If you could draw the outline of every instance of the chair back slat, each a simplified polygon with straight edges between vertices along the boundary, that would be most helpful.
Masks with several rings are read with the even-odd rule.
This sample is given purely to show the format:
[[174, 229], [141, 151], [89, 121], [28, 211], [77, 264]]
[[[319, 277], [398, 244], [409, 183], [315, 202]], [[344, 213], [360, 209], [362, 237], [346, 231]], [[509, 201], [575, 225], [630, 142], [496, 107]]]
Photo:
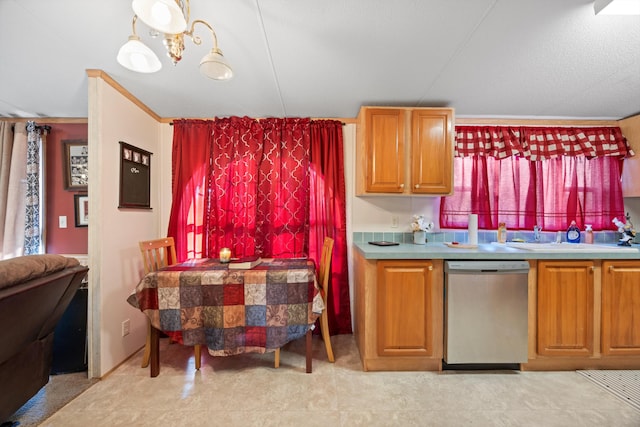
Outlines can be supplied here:
[[145, 274], [175, 264], [177, 261], [174, 241], [173, 237], [163, 238], [139, 242], [140, 251], [143, 259], [144, 271]]
[[325, 237], [322, 250], [319, 267], [318, 276], [318, 282], [322, 289], [323, 293], [323, 297], [326, 306], [327, 299], [329, 290], [329, 280], [334, 242], [333, 238]]

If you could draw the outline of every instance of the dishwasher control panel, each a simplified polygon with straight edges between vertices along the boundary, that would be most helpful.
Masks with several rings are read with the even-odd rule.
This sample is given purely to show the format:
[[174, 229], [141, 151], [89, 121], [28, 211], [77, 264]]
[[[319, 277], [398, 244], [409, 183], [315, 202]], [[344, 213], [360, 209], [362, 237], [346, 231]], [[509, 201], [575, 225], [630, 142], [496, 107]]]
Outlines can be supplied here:
[[512, 260], [506, 261], [486, 261], [445, 261], [445, 273], [456, 272], [479, 272], [486, 271], [490, 272], [501, 271], [505, 271], [512, 272], [518, 270], [524, 270], [528, 271], [530, 266], [528, 262], [523, 260], [513, 261]]

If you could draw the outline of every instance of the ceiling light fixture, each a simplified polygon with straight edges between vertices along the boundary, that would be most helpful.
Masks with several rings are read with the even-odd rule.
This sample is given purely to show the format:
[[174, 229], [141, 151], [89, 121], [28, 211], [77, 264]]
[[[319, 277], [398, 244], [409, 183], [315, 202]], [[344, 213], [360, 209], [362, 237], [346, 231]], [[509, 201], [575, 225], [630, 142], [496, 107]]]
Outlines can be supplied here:
[[594, 5], [595, 15], [640, 15], [640, 0], [595, 0]]
[[204, 76], [217, 80], [229, 80], [233, 75], [233, 71], [226, 61], [218, 46], [216, 33], [210, 24], [202, 20], [194, 20], [189, 29], [190, 9], [190, 0], [132, 0], [132, 7], [135, 14], [132, 21], [133, 33], [126, 44], [120, 48], [116, 59], [120, 65], [135, 72], [152, 73], [160, 70], [162, 65], [154, 52], [140, 40], [136, 33], [136, 22], [138, 18], [152, 29], [152, 35], [157, 36], [163, 34], [163, 43], [167, 50], [167, 54], [175, 65], [181, 60], [184, 49], [184, 39], [187, 35], [195, 45], [200, 45], [202, 41], [199, 36], [194, 35], [194, 28], [196, 24], [201, 24], [210, 30], [213, 42], [213, 49], [200, 60], [200, 71]]

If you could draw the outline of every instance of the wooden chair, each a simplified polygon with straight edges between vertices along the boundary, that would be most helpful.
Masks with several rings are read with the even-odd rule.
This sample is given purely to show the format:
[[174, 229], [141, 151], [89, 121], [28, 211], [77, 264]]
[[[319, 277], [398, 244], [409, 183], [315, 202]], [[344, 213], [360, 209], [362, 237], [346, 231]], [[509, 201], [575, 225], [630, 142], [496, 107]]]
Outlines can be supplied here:
[[[334, 363], [335, 360], [331, 345], [328, 324], [328, 316], [327, 309], [328, 305], [329, 281], [334, 240], [328, 237], [325, 237], [324, 241], [318, 270], [317, 271], [317, 280], [321, 289], [322, 294], [325, 307], [320, 317], [320, 328], [322, 337], [325, 344], [329, 362]], [[275, 368], [278, 368], [280, 363], [280, 349], [275, 349]]]
[[[143, 259], [144, 271], [145, 275], [149, 273], [168, 266], [175, 264], [177, 260], [174, 241], [173, 237], [163, 238], [139, 242], [140, 251]], [[148, 332], [142, 362], [143, 369], [148, 366], [150, 362], [151, 350], [151, 324], [148, 320]], [[201, 345], [194, 345], [195, 361], [195, 366], [199, 371], [201, 364]]]

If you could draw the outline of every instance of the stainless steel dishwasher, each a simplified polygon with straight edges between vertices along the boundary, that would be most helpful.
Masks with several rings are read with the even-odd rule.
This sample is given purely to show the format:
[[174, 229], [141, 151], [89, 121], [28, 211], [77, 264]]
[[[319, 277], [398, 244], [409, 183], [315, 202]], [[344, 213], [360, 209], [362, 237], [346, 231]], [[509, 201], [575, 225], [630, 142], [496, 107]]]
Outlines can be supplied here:
[[446, 364], [513, 364], [526, 362], [528, 353], [528, 280], [529, 264], [525, 261], [445, 261], [445, 338], [444, 360]]

